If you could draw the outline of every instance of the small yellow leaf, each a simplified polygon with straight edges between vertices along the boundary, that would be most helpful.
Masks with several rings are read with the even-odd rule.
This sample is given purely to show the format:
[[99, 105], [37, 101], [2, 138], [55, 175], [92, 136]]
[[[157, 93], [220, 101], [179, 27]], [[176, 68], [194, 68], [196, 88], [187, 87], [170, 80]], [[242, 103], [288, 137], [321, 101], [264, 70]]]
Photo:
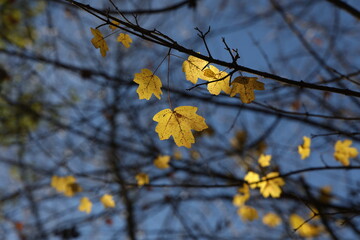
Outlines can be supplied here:
[[349, 146], [353, 143], [352, 142], [351, 140], [346, 140], [342, 141], [338, 140], [335, 145], [335, 150], [334, 155], [335, 159], [341, 163], [345, 166], [347, 166], [351, 163], [350, 162], [349, 158], [354, 158], [358, 156], [358, 150], [355, 148]]
[[245, 204], [245, 203], [250, 197], [250, 190], [248, 186], [249, 185], [244, 184], [243, 187], [239, 188], [238, 191], [239, 193], [234, 196], [233, 201], [233, 205], [239, 207]]
[[169, 167], [170, 156], [165, 155], [165, 156], [160, 155], [154, 160], [154, 164], [157, 168], [162, 169], [170, 168]]
[[106, 53], [109, 49], [107, 44], [100, 30], [91, 28], [91, 33], [92, 33], [94, 37], [92, 38], [91, 42], [95, 48], [100, 48], [101, 55], [104, 57], [106, 56]]
[[107, 208], [113, 208], [115, 207], [115, 203], [113, 199], [113, 196], [108, 194], [104, 194], [101, 198], [100, 200], [104, 207]]
[[223, 71], [219, 71], [219, 69], [212, 65], [209, 65], [209, 68], [204, 70], [204, 75], [202, 79], [210, 82], [207, 84], [207, 88], [210, 93], [215, 95], [219, 95], [221, 91], [223, 91], [227, 94], [230, 94], [231, 89], [230, 88], [230, 77], [227, 72]]
[[263, 216], [262, 220], [263, 224], [264, 224], [270, 227], [275, 227], [279, 225], [279, 223], [280, 225], [282, 221], [281, 219], [277, 214], [273, 213], [267, 213], [267, 214]]
[[78, 210], [84, 212], [86, 212], [88, 215], [91, 211], [92, 209], [92, 205], [91, 201], [86, 197], [83, 197], [80, 201], [80, 203], [78, 207]]
[[303, 144], [298, 146], [298, 152], [301, 156], [301, 159], [305, 159], [305, 158], [309, 157], [310, 153], [310, 151], [311, 139], [305, 136], [303, 138], [304, 142]]
[[133, 42], [133, 41], [129, 35], [124, 33], [120, 33], [117, 38], [117, 41], [122, 43], [126, 48], [129, 48], [131, 43]]
[[[112, 24], [109, 25], [109, 28], [112, 30], [116, 30], [117, 28], [118, 27], [115, 27], [120, 25], [120, 23], [114, 20], [111, 21]], [[116, 26], [114, 26], [115, 24]]]
[[[260, 187], [260, 191], [262, 195], [266, 198], [270, 196], [274, 198], [276, 198], [280, 197], [281, 191], [282, 193], [281, 186], [285, 185], [285, 184], [284, 180], [280, 177], [276, 178], [273, 177], [275, 177], [279, 176], [279, 173], [277, 172], [272, 172], [268, 174], [267, 173], [266, 177], [262, 177], [262, 180], [266, 180], [259, 183], [258, 186]], [[269, 179], [272, 178], [273, 178], [275, 179]]]
[[297, 229], [298, 234], [303, 237], [308, 238], [316, 237], [320, 235], [323, 231], [323, 229], [321, 226], [317, 226], [309, 223], [304, 220], [303, 218], [296, 214], [292, 214], [290, 217], [289, 221], [291, 226], [293, 229]]
[[72, 176], [61, 177], [57, 176], [53, 176], [51, 182], [51, 186], [56, 189], [56, 191], [64, 194], [65, 196], [70, 197], [74, 196], [77, 193], [82, 191], [82, 189], [78, 183], [76, 183], [76, 178]]
[[251, 186], [249, 187], [253, 189], [256, 188], [258, 185], [258, 183], [256, 182], [260, 181], [260, 178], [258, 174], [254, 172], [250, 171], [249, 171], [244, 178], [244, 180]]
[[271, 155], [267, 155], [261, 154], [258, 160], [258, 164], [259, 163], [261, 167], [265, 167], [270, 166], [270, 162], [272, 157]]
[[204, 76], [203, 69], [207, 66], [208, 62], [199, 58], [193, 56], [189, 56], [187, 60], [184, 61], [182, 65], [182, 69], [185, 74], [186, 79], [191, 82], [195, 84], [197, 83], [199, 77], [200, 78], [202, 79]]
[[135, 178], [136, 178], [138, 186], [142, 186], [146, 184], [149, 184], [149, 176], [145, 173], [141, 173], [137, 174]]
[[240, 76], [238, 77], [237, 77], [232, 81], [231, 86], [230, 97], [234, 97], [235, 95], [239, 93], [240, 94], [240, 98], [243, 103], [251, 103], [255, 98], [254, 90], [264, 90], [264, 83], [257, 81], [258, 77], [246, 77]]
[[151, 70], [147, 69], [142, 69], [140, 73], [136, 73], [133, 81], [139, 85], [138, 89], [137, 87], [137, 92], [139, 96], [139, 99], [145, 99], [149, 100], [153, 94], [159, 99], [161, 99], [162, 90], [161, 92], [162, 83], [161, 80], [157, 76], [153, 74]]
[[252, 221], [258, 219], [258, 214], [256, 209], [249, 206], [245, 206], [245, 205], [239, 208], [237, 212], [240, 217], [241, 215], [242, 220], [245, 221]]
[[192, 129], [196, 131], [202, 131], [208, 127], [205, 122], [204, 118], [196, 114], [197, 107], [189, 106], [181, 106], [174, 109], [174, 112], [170, 109], [165, 109], [161, 111], [154, 115], [153, 120], [158, 122], [155, 130], [158, 134], [161, 141], [162, 140], [168, 139], [172, 136], [177, 146], [184, 146], [190, 148], [192, 143], [196, 143], [194, 137], [191, 131]]

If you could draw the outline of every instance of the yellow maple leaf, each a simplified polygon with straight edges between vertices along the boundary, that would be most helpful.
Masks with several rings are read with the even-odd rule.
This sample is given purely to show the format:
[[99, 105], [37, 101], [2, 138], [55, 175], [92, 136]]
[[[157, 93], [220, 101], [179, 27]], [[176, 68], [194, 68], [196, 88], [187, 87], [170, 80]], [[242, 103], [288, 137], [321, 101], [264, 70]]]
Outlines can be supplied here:
[[104, 57], [106, 56], [106, 53], [109, 49], [107, 44], [100, 30], [91, 28], [91, 33], [92, 33], [94, 37], [91, 40], [91, 42], [95, 48], [100, 48], [101, 55]]
[[304, 220], [303, 218], [296, 214], [291, 214], [289, 221], [291, 226], [293, 229], [297, 229], [298, 234], [303, 237], [308, 238], [316, 237], [320, 235], [323, 231], [323, 229], [321, 226], [317, 226], [309, 223]]
[[158, 122], [155, 130], [158, 134], [161, 141], [162, 140], [168, 139], [172, 136], [177, 146], [184, 146], [190, 148], [192, 143], [195, 143], [195, 140], [191, 130], [200, 131], [204, 130], [208, 127], [205, 122], [204, 118], [196, 114], [197, 107], [189, 106], [181, 106], [174, 109], [174, 112], [170, 109], [165, 109], [161, 111], [154, 115], [153, 120]]
[[254, 90], [264, 90], [264, 83], [257, 81], [258, 77], [247, 77], [239, 76], [234, 79], [231, 84], [230, 97], [234, 97], [235, 95], [239, 93], [240, 94], [240, 98], [243, 103], [251, 103], [255, 98]]
[[117, 41], [122, 43], [126, 48], [129, 48], [131, 43], [133, 42], [133, 41], [129, 35], [124, 33], [120, 33], [117, 38]]
[[241, 215], [242, 220], [245, 221], [252, 221], [258, 219], [258, 214], [256, 209], [252, 207], [243, 205], [239, 208], [237, 212], [240, 217]]
[[[280, 197], [281, 191], [282, 193], [281, 186], [283, 186], [285, 184], [284, 180], [280, 177], [278, 177], [276, 176], [280, 176], [278, 172], [270, 172], [270, 173], [265, 176], [267, 177], [262, 177], [262, 180], [266, 180], [259, 183], [258, 186], [260, 187], [260, 191], [262, 195], [266, 198], [270, 196], [274, 198], [276, 198]], [[273, 178], [274, 179], [271, 179], [269, 178]]]
[[260, 181], [260, 178], [258, 174], [254, 172], [250, 171], [245, 175], [244, 180], [251, 186], [249, 187], [253, 189], [255, 188], [259, 185], [258, 184], [257, 182]]
[[115, 203], [113, 199], [113, 196], [109, 194], [104, 194], [100, 199], [101, 202], [105, 208], [113, 208], [115, 207]]
[[298, 146], [298, 152], [301, 156], [301, 159], [305, 159], [305, 158], [309, 157], [310, 153], [310, 151], [311, 139], [305, 136], [303, 138], [304, 142], [303, 144]]
[[142, 186], [146, 184], [149, 184], [149, 176], [145, 173], [140, 173], [135, 176], [135, 177], [137, 181], [138, 186]]
[[203, 69], [207, 66], [208, 62], [199, 58], [195, 57], [190, 55], [187, 60], [184, 61], [182, 65], [182, 69], [185, 74], [186, 79], [191, 82], [195, 84], [197, 83], [198, 79], [199, 78], [203, 79], [204, 77]]
[[275, 227], [279, 225], [279, 223], [280, 225], [282, 221], [281, 219], [277, 214], [273, 213], [270, 212], [263, 216], [262, 220], [263, 224], [264, 224], [270, 227]]
[[[118, 27], [115, 27], [120, 25], [120, 23], [114, 20], [111, 21], [112, 24], [109, 25], [109, 28], [112, 30], [116, 30], [117, 28]], [[114, 26], [115, 24], [116, 26]]]
[[92, 208], [92, 203], [87, 197], [83, 197], [80, 201], [80, 203], [78, 207], [78, 210], [84, 212], [86, 212], [88, 214], [91, 212]]
[[345, 166], [347, 166], [351, 163], [350, 162], [349, 158], [355, 158], [357, 155], [358, 157], [358, 150], [355, 148], [349, 146], [353, 143], [352, 142], [351, 140], [346, 140], [342, 141], [338, 140], [335, 145], [335, 150], [334, 155], [335, 159], [344, 165]]
[[77, 193], [82, 191], [82, 189], [78, 183], [76, 183], [76, 178], [72, 176], [61, 177], [57, 176], [53, 176], [51, 182], [51, 186], [56, 189], [56, 191], [63, 193], [65, 196], [70, 197], [74, 196]]
[[160, 155], [153, 161], [155, 162], [153, 162], [156, 167], [160, 169], [164, 169], [169, 168], [169, 166], [170, 156], [166, 155], [162, 156], [164, 155]]
[[261, 167], [265, 167], [270, 166], [270, 162], [272, 157], [271, 155], [267, 155], [261, 154], [258, 160], [258, 164], [259, 163]]
[[231, 89], [230, 88], [230, 77], [227, 72], [223, 71], [221, 71], [213, 65], [209, 65], [209, 67], [203, 71], [204, 75], [202, 79], [210, 82], [207, 84], [207, 88], [210, 93], [215, 95], [219, 95], [221, 91], [224, 91], [226, 94], [230, 94]]
[[239, 207], [245, 204], [245, 203], [250, 197], [250, 190], [248, 185], [244, 184], [243, 187], [239, 188], [238, 191], [239, 193], [234, 196], [233, 199], [233, 205]]
[[160, 79], [155, 75], [154, 75], [152, 71], [148, 69], [142, 69], [140, 73], [136, 73], [134, 79], [132, 80], [140, 86], [137, 88], [137, 92], [139, 96], [139, 99], [145, 99], [149, 100], [153, 94], [159, 99], [161, 99], [162, 90], [161, 92], [162, 83]]

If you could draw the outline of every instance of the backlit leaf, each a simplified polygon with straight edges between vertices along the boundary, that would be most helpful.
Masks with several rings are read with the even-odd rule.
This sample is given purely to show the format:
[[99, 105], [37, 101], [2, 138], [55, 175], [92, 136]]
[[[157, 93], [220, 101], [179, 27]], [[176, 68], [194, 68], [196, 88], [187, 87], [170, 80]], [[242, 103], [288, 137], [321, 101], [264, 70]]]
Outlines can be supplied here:
[[170, 109], [165, 109], [157, 113], [152, 119], [158, 123], [155, 130], [158, 133], [160, 140], [168, 139], [172, 136], [177, 146], [184, 146], [190, 148], [192, 143], [195, 143], [195, 140], [191, 130], [200, 131], [204, 130], [208, 127], [205, 122], [204, 118], [196, 114], [197, 107], [189, 106], [182, 106], [174, 109], [174, 112]]
[[117, 41], [122, 43], [126, 48], [129, 48], [131, 43], [133, 42], [133, 41], [129, 35], [124, 33], [120, 33], [117, 38]]
[[113, 208], [115, 207], [115, 203], [113, 199], [113, 196], [108, 194], [104, 194], [101, 198], [100, 200], [104, 207], [107, 208]]
[[104, 57], [106, 56], [106, 53], [109, 49], [107, 44], [100, 30], [91, 28], [91, 33], [92, 33], [94, 37], [92, 38], [91, 42], [95, 48], [100, 48], [101, 55]]
[[335, 145], [335, 150], [334, 155], [335, 159], [344, 165], [345, 166], [347, 166], [351, 163], [350, 162], [349, 158], [353, 158], [357, 157], [358, 153], [358, 150], [355, 148], [349, 146], [353, 143], [352, 142], [351, 140], [346, 140], [342, 141], [338, 140]]
[[201, 79], [208, 81], [207, 88], [210, 93], [215, 95], [219, 95], [221, 91], [223, 91], [227, 94], [230, 94], [231, 88], [230, 90], [230, 85], [229, 80], [230, 82], [230, 77], [227, 72], [223, 71], [221, 71], [213, 65], [209, 65], [209, 68], [205, 69], [204, 72], [204, 77]]
[[139, 99], [145, 99], [149, 100], [153, 94], [159, 99], [161, 99], [162, 90], [161, 92], [162, 83], [161, 80], [157, 76], [153, 74], [151, 70], [147, 69], [142, 69], [140, 73], [136, 73], [133, 81], [139, 85], [138, 89], [137, 87], [137, 92], [139, 96]]
[[[266, 177], [262, 177], [262, 180], [266, 180], [259, 183], [258, 186], [260, 187], [260, 191], [262, 195], [266, 198], [270, 196], [274, 198], [279, 198], [282, 191], [281, 186], [282, 186], [286, 183], [284, 181], [281, 177], [275, 178], [273, 178], [279, 176], [279, 173], [277, 172], [272, 172], [268, 174], [267, 173]], [[272, 178], [274, 179], [269, 179]]]
[[232, 81], [231, 86], [230, 96], [233, 97], [237, 94], [240, 94], [240, 98], [243, 103], [251, 103], [255, 98], [254, 90], [264, 90], [264, 83], [257, 81], [258, 77], [246, 77], [241, 76], [237, 77]]
[[137, 181], [138, 186], [142, 186], [146, 184], [149, 184], [149, 176], [145, 173], [140, 173], [135, 176], [135, 177]]
[[154, 160], [154, 164], [157, 168], [162, 169], [170, 168], [169, 167], [170, 156], [165, 155], [165, 156], [160, 155]]
[[310, 153], [310, 151], [311, 139], [305, 136], [303, 138], [304, 142], [303, 144], [298, 146], [298, 152], [301, 156], [301, 159], [305, 159], [305, 158], [309, 157]]
[[250, 188], [254, 189], [255, 188], [258, 186], [258, 182], [257, 184], [256, 182], [260, 181], [260, 178], [258, 174], [254, 172], [250, 171], [249, 171], [244, 178], [245, 182], [246, 180], [247, 182], [250, 186]]
[[252, 221], [258, 219], [258, 214], [256, 209], [252, 207], [243, 205], [245, 206], [240, 207], [237, 212], [240, 217], [241, 215], [242, 220], [245, 221]]
[[80, 203], [78, 207], [78, 210], [84, 212], [86, 212], [88, 215], [91, 211], [92, 209], [92, 205], [91, 201], [86, 197], [83, 197], [80, 201]]
[[275, 227], [279, 225], [279, 223], [280, 225], [282, 221], [281, 219], [277, 214], [273, 213], [267, 213], [267, 214], [263, 216], [262, 220], [263, 224], [264, 224], [270, 227]]
[[199, 58], [193, 56], [189, 56], [187, 60], [184, 61], [182, 65], [182, 69], [185, 74], [186, 79], [191, 82], [195, 84], [197, 83], [198, 79], [199, 78], [203, 79], [204, 77], [203, 69], [205, 68], [208, 63], [208, 62]]
[[272, 157], [271, 155], [267, 155], [261, 154], [258, 160], [258, 164], [259, 163], [261, 167], [265, 167], [270, 166], [270, 162]]

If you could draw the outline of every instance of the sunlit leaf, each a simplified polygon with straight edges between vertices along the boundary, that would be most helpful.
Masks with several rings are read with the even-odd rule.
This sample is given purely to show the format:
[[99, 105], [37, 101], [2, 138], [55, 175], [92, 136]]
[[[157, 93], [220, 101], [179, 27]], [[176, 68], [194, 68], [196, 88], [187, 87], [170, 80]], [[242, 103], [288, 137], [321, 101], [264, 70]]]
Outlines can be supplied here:
[[84, 212], [86, 212], [88, 214], [91, 212], [92, 208], [92, 203], [87, 197], [83, 197], [80, 201], [80, 203], [78, 207], [78, 210]]
[[161, 92], [162, 83], [160, 79], [155, 75], [154, 75], [152, 71], [148, 69], [142, 69], [140, 73], [136, 73], [133, 81], [139, 85], [138, 89], [137, 87], [137, 92], [139, 96], [139, 99], [145, 99], [149, 100], [153, 94], [159, 99], [161, 99], [162, 90]]
[[146, 184], [149, 184], [149, 176], [145, 173], [140, 173], [135, 176], [135, 177], [137, 181], [138, 186], [142, 186]]
[[303, 138], [304, 142], [303, 144], [298, 146], [298, 152], [301, 156], [301, 159], [305, 159], [305, 158], [309, 157], [310, 153], [310, 151], [311, 139], [305, 136]]
[[243, 205], [239, 208], [237, 212], [240, 217], [241, 215], [242, 220], [245, 221], [252, 221], [258, 219], [258, 214], [256, 209], [252, 207]]
[[104, 194], [100, 199], [101, 202], [105, 208], [114, 208], [115, 206], [115, 201], [113, 200], [113, 196], [108, 194]]
[[349, 146], [353, 143], [352, 142], [351, 140], [346, 140], [342, 141], [338, 140], [335, 145], [335, 150], [334, 155], [335, 159], [345, 166], [347, 166], [351, 163], [350, 162], [349, 158], [354, 158], [358, 156], [358, 151], [355, 147], [351, 147]]
[[263, 224], [264, 224], [270, 227], [275, 227], [279, 225], [279, 223], [280, 225], [282, 221], [281, 219], [277, 214], [273, 213], [267, 213], [267, 214], [263, 216], [262, 220]]
[[[280, 197], [282, 191], [281, 186], [285, 185], [285, 184], [284, 180], [280, 177], [276, 177], [280, 175], [279, 174], [278, 172], [272, 172], [268, 174], [267, 173], [266, 177], [262, 177], [261, 181], [262, 180], [266, 180], [259, 183], [258, 186], [260, 187], [260, 191], [262, 195], [266, 198], [270, 196], [274, 198], [276, 198]], [[272, 179], [269, 178], [274, 178]]]
[[270, 166], [270, 162], [272, 157], [271, 155], [267, 155], [261, 154], [258, 160], [258, 164], [259, 163], [261, 167], [265, 167]]
[[182, 65], [182, 69], [185, 74], [186, 79], [191, 82], [195, 84], [197, 83], [198, 79], [199, 78], [203, 79], [204, 77], [203, 69], [207, 66], [208, 62], [199, 58], [193, 56], [189, 56], [187, 60], [184, 61]]
[[255, 95], [254, 90], [265, 90], [264, 83], [257, 81], [258, 77], [246, 77], [240, 76], [238, 77], [237, 77], [232, 81], [231, 86], [230, 96], [233, 97], [237, 94], [240, 94], [240, 98], [243, 103], [251, 103], [254, 99], [255, 101]]
[[95, 48], [100, 48], [100, 52], [103, 57], [107, 56], [106, 55], [106, 53], [109, 49], [107, 44], [100, 30], [91, 28], [91, 33], [92, 33], [94, 37], [92, 38], [91, 42]]
[[117, 41], [122, 43], [126, 48], [129, 48], [131, 43], [133, 42], [133, 41], [129, 35], [124, 33], [120, 33], [117, 38]]
[[251, 186], [249, 187], [253, 189], [255, 188], [259, 185], [258, 184], [257, 182], [260, 181], [260, 178], [258, 174], [254, 172], [250, 171], [245, 175], [244, 180]]
[[164, 155], [160, 155], [154, 160], [154, 164], [157, 168], [162, 169], [164, 169], [169, 168], [170, 156], [166, 155], [162, 156]]
[[174, 112], [170, 109], [166, 109], [159, 112], [153, 117], [154, 121], [158, 122], [155, 130], [158, 134], [161, 141], [162, 140], [168, 139], [172, 136], [177, 146], [184, 146], [190, 148], [192, 143], [195, 143], [195, 140], [191, 130], [200, 131], [205, 129], [208, 127], [205, 122], [204, 118], [196, 114], [197, 108], [192, 106], [182, 106], [174, 109]]

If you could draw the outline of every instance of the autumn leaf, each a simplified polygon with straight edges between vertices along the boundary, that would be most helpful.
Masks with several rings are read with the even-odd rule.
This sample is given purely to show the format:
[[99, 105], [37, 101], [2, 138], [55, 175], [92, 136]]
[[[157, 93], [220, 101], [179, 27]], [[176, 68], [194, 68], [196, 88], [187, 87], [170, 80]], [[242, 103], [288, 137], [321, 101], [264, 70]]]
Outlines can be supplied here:
[[231, 84], [230, 97], [234, 97], [235, 95], [239, 93], [240, 94], [240, 98], [243, 103], [251, 103], [255, 98], [254, 90], [264, 90], [264, 83], [257, 81], [258, 77], [247, 77], [239, 76], [234, 79]]
[[160, 155], [154, 160], [154, 164], [157, 168], [162, 169], [170, 168], [169, 167], [170, 156], [166, 155], [165, 156], [161, 155]]
[[267, 213], [267, 214], [263, 216], [262, 220], [263, 224], [264, 224], [270, 227], [275, 227], [279, 225], [279, 223], [280, 225], [282, 221], [281, 219], [277, 214], [273, 213]]
[[258, 214], [256, 209], [252, 207], [243, 205], [245, 206], [240, 207], [237, 212], [240, 217], [241, 215], [242, 220], [245, 221], [252, 221], [258, 219]]
[[309, 223], [297, 214], [291, 214], [289, 219], [290, 225], [293, 229], [296, 229], [299, 235], [306, 238], [310, 238], [319, 236], [323, 231], [323, 229], [321, 226], [317, 226]]
[[92, 38], [91, 42], [95, 48], [100, 48], [101, 55], [104, 57], [106, 56], [106, 53], [109, 49], [107, 44], [100, 30], [91, 28], [91, 33], [92, 33], [94, 37]]
[[204, 118], [196, 114], [197, 107], [189, 106], [181, 106], [174, 109], [174, 112], [170, 109], [165, 109], [161, 111], [154, 115], [153, 120], [158, 122], [155, 130], [158, 134], [161, 141], [162, 140], [168, 139], [172, 136], [177, 146], [184, 146], [190, 148], [192, 143], [196, 143], [194, 137], [191, 131], [192, 129], [196, 131], [202, 131], [208, 127], [205, 122]]
[[209, 65], [209, 68], [208, 68], [203, 71], [205, 76], [202, 79], [210, 82], [207, 84], [207, 88], [210, 93], [215, 95], [219, 95], [221, 91], [223, 91], [227, 94], [230, 94], [231, 89], [230, 88], [230, 77], [227, 72], [223, 71], [219, 71], [219, 69], [212, 65]]
[[105, 208], [113, 208], [115, 207], [115, 203], [113, 199], [113, 196], [108, 194], [104, 194], [100, 199], [101, 202]]
[[245, 175], [244, 180], [251, 186], [249, 187], [253, 189], [255, 188], [259, 185], [258, 184], [257, 182], [260, 181], [260, 178], [258, 174], [254, 172], [250, 171]]
[[301, 156], [301, 159], [305, 159], [305, 158], [309, 157], [310, 153], [310, 151], [311, 139], [305, 136], [303, 138], [304, 142], [303, 144], [298, 146], [298, 152]]
[[112, 30], [116, 30], [118, 28], [115, 26], [119, 26], [120, 24], [120, 23], [114, 20], [111, 21], [112, 24], [109, 24], [109, 28]]
[[140, 73], [136, 73], [133, 81], [139, 85], [136, 92], [138, 93], [139, 97], [139, 99], [145, 99], [149, 100], [153, 94], [159, 99], [161, 99], [162, 90], [161, 92], [162, 83], [161, 80], [157, 76], [153, 74], [151, 70], [147, 69], [142, 69]]
[[137, 181], [138, 186], [142, 186], [146, 184], [149, 184], [149, 176], [145, 173], [140, 173], [135, 176], [135, 177]]
[[91, 211], [92, 209], [92, 205], [91, 201], [86, 197], [83, 197], [80, 201], [80, 203], [78, 207], [78, 210], [84, 212], [86, 212], [88, 215]]
[[131, 43], [133, 42], [133, 41], [129, 35], [124, 33], [120, 33], [117, 38], [117, 41], [122, 43], [126, 48], [129, 48]]
[[[267, 177], [262, 177], [263, 182], [258, 183], [259, 188], [260, 186], [260, 191], [262, 195], [266, 198], [270, 196], [274, 198], [276, 198], [280, 197], [281, 191], [282, 193], [281, 186], [285, 185], [285, 184], [284, 180], [280, 177], [276, 177], [280, 175], [279, 174], [278, 172], [270, 172], [270, 173], [265, 176]], [[272, 178], [274, 179], [269, 179]]]
[[250, 197], [250, 190], [248, 185], [244, 184], [243, 187], [239, 188], [238, 190], [238, 194], [236, 194], [233, 198], [233, 205], [239, 207], [245, 204], [245, 203]]
[[197, 83], [198, 79], [199, 78], [203, 79], [204, 77], [203, 69], [207, 66], [208, 62], [199, 58], [193, 56], [189, 56], [187, 60], [184, 61], [182, 65], [182, 69], [185, 74], [186, 79], [191, 82], [195, 84]]
[[53, 176], [51, 180], [51, 186], [57, 190], [55, 191], [57, 191], [64, 194], [65, 196], [70, 197], [74, 196], [77, 193], [82, 191], [82, 189], [78, 183], [76, 183], [76, 178], [72, 176], [61, 177], [57, 176]]
[[270, 162], [272, 157], [271, 155], [267, 155], [261, 154], [258, 160], [258, 164], [259, 163], [261, 167], [265, 167], [270, 166]]
[[355, 148], [349, 146], [353, 143], [352, 142], [351, 140], [346, 140], [342, 141], [338, 140], [335, 145], [335, 150], [334, 155], [335, 159], [345, 166], [347, 166], [351, 163], [350, 162], [349, 158], [354, 158], [358, 156], [358, 150]]

